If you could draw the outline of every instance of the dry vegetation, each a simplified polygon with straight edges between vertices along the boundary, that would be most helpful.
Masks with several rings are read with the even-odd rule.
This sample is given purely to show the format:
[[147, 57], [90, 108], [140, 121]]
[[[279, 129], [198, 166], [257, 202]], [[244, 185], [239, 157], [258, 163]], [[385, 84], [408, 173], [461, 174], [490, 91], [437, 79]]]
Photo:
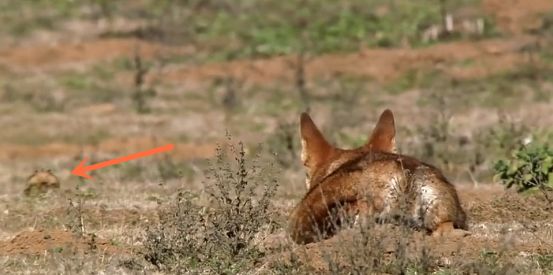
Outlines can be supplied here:
[[[319, 273], [350, 274], [547, 274], [553, 272], [553, 208], [549, 187], [523, 193], [505, 189], [494, 176], [497, 160], [507, 159], [526, 142], [552, 145], [553, 137], [553, 4], [550, 0], [340, 1], [246, 1], [150, 0], [132, 1], [6, 0], [0, 3], [0, 143], [0, 269], [6, 273], [57, 274], [123, 273], [294, 274]], [[342, 148], [362, 145], [384, 107], [395, 111], [400, 151], [439, 166], [456, 185], [469, 218], [472, 235], [461, 239], [433, 239], [411, 229], [389, 224], [367, 224], [347, 229], [327, 241], [301, 246], [290, 243], [284, 230], [288, 213], [305, 192], [304, 173], [299, 156], [297, 125], [300, 112], [309, 109], [328, 137]], [[93, 180], [83, 180], [69, 174], [85, 155], [93, 163], [166, 144], [175, 143], [175, 151], [92, 172]], [[28, 176], [36, 169], [52, 170], [61, 186], [37, 196], [24, 196]], [[442, 19], [452, 16], [455, 28], [449, 32]], [[543, 168], [540, 180], [552, 172]], [[537, 154], [546, 159], [548, 148]]]

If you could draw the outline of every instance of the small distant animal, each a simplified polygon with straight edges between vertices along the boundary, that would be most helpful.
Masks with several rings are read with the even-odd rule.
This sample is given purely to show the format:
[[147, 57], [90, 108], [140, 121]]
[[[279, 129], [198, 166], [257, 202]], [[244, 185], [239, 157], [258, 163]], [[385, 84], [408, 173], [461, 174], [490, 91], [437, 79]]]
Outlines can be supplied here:
[[52, 189], [59, 189], [60, 185], [59, 179], [53, 173], [50, 169], [44, 170], [46, 169], [39, 169], [41, 170], [36, 170], [28, 177], [27, 182], [27, 186], [24, 191], [25, 196], [30, 196], [39, 194], [44, 193]]
[[409, 156], [396, 154], [394, 121], [392, 111], [384, 111], [366, 145], [356, 149], [346, 150], [337, 148], [327, 142], [307, 113], [302, 113], [300, 121], [300, 131], [302, 147], [302, 160], [307, 171], [307, 193], [290, 214], [288, 231], [293, 241], [299, 244], [316, 242], [334, 235], [340, 229], [336, 226], [343, 218], [356, 220], [358, 216], [372, 217], [378, 220], [399, 220], [436, 236], [444, 234], [467, 235], [466, 215], [461, 206], [455, 187], [445, 177], [439, 169]]

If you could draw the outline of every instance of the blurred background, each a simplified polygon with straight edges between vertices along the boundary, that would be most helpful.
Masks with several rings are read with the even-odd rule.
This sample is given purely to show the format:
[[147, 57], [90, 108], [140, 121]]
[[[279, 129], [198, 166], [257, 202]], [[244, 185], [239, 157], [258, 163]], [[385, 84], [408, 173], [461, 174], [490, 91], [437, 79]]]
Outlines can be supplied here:
[[[553, 82], [553, 1], [454, 0], [332, 1], [299, 0], [281, 1], [171, 0], [149, 1], [67, 0], [33, 1], [3, 0], [0, 4], [0, 127], [0, 158], [3, 162], [0, 182], [18, 182], [33, 168], [52, 168], [66, 182], [76, 181], [68, 173], [84, 155], [92, 158], [92, 162], [148, 149], [171, 142], [178, 145], [170, 157], [151, 158], [126, 164], [98, 175], [98, 180], [155, 182], [184, 178], [194, 183], [204, 164], [203, 160], [214, 155], [217, 144], [225, 141], [227, 134], [245, 143], [248, 151], [273, 159], [287, 177], [283, 184], [302, 181], [297, 128], [299, 112], [308, 110], [330, 141], [344, 148], [352, 148], [365, 142], [380, 112], [390, 107], [396, 116], [400, 152], [413, 155], [443, 168], [454, 182], [492, 182], [491, 165], [525, 140], [551, 140]], [[8, 192], [19, 192], [20, 186], [8, 184]]]

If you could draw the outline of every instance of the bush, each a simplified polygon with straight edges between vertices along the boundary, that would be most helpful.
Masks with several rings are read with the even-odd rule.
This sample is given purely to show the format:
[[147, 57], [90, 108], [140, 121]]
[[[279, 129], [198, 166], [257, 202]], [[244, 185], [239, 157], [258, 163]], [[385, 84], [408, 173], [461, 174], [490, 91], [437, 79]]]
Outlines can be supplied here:
[[533, 144], [529, 146], [523, 146], [513, 151], [512, 158], [507, 160], [500, 160], [495, 163], [494, 168], [497, 178], [508, 188], [516, 186], [518, 192], [524, 192], [537, 189], [545, 190], [549, 190], [553, 188], [553, 150], [546, 144]]
[[233, 159], [229, 160], [227, 152], [222, 147], [218, 148], [216, 160], [209, 171], [208, 181], [206, 187], [209, 205], [203, 206], [196, 202], [195, 196], [187, 192], [180, 192], [175, 202], [161, 214], [158, 226], [148, 229], [145, 241], [145, 259], [162, 270], [170, 272], [232, 274], [251, 269], [264, 256], [258, 245], [263, 234], [273, 230], [271, 202], [277, 187], [276, 180], [272, 179], [267, 170], [247, 160], [243, 144], [239, 142], [238, 146], [229, 145], [228, 150]]

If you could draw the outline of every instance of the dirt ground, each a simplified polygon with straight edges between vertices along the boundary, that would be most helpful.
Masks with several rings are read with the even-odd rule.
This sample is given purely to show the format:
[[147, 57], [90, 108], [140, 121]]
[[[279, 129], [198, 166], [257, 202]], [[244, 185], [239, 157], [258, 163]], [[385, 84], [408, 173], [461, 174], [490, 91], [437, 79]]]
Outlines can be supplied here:
[[[145, 228], [158, 218], [156, 210], [159, 204], [171, 201], [178, 190], [184, 188], [203, 194], [206, 163], [215, 156], [217, 145], [225, 141], [226, 130], [230, 132], [234, 140], [243, 140], [251, 153], [259, 142], [268, 144], [271, 138], [283, 132], [281, 125], [289, 124], [296, 129], [298, 113], [295, 85], [294, 55], [224, 62], [176, 63], [160, 66], [157, 60], [173, 56], [199, 55], [202, 50], [188, 45], [169, 45], [132, 38], [108, 38], [97, 35], [101, 30], [85, 35], [65, 29], [36, 34], [0, 48], [0, 81], [3, 99], [0, 103], [0, 205], [0, 265], [16, 273], [29, 271], [22, 267], [22, 261], [32, 262], [30, 272], [40, 270], [41, 258], [66, 253], [102, 255], [102, 258], [131, 257], [142, 247]], [[394, 87], [414, 72], [437, 74], [449, 83], [486, 81], [515, 72], [530, 63], [538, 68], [550, 66], [547, 61], [533, 57], [530, 49], [550, 47], [552, 40], [533, 33], [543, 24], [542, 12], [553, 10], [553, 0], [485, 0], [481, 9], [493, 18], [503, 36], [474, 40], [448, 41], [422, 48], [363, 48], [356, 52], [308, 55], [305, 66], [306, 84], [315, 99], [310, 109], [318, 124], [329, 125], [336, 112], [332, 106], [337, 99], [329, 95], [329, 87], [342, 86], [331, 81], [340, 77], [368, 82], [357, 100], [361, 107], [349, 109], [341, 105], [346, 117], [361, 116], [362, 126], [344, 126], [343, 133], [364, 137], [374, 124], [377, 115], [386, 107], [394, 110], [399, 131], [398, 142], [405, 152], [411, 153], [410, 144], [424, 137], [411, 134], [417, 127], [430, 125], [436, 108], [418, 104], [425, 95], [422, 87], [409, 87], [395, 94], [386, 93], [383, 87]], [[507, 190], [487, 176], [479, 180], [469, 180], [464, 169], [461, 176], [448, 174], [455, 183], [468, 216], [471, 235], [464, 238], [440, 240], [417, 237], [412, 239], [429, 247], [433, 255], [447, 262], [449, 258], [477, 258], [484, 250], [495, 251], [506, 250], [524, 261], [534, 255], [549, 255], [553, 253], [553, 212], [549, 203], [541, 196], [523, 196]], [[494, 98], [477, 97], [462, 108], [454, 96], [449, 101], [455, 112], [450, 121], [457, 134], [469, 136], [472, 143], [479, 132], [498, 124], [499, 113], [507, 113], [510, 118], [534, 130], [548, 130], [553, 122], [553, 97], [543, 100], [531, 100], [526, 87], [515, 87], [511, 95], [506, 91], [511, 84], [497, 88], [505, 90], [505, 105]], [[83, 181], [70, 174], [71, 169], [86, 155], [93, 161], [105, 160], [167, 144], [175, 143], [175, 150], [168, 154], [95, 172], [93, 180]], [[294, 146], [295, 158], [279, 177], [280, 188], [275, 201], [280, 216], [286, 216], [305, 191], [297, 139]], [[127, 64], [138, 51], [145, 62], [154, 64], [145, 78], [145, 87], [155, 87], [157, 94], [149, 103], [153, 112], [138, 115], [129, 99], [135, 88], [136, 74]], [[38, 168], [51, 168], [61, 181], [61, 188], [36, 199], [23, 196], [27, 176]], [[304, 248], [313, 258], [305, 260], [316, 267], [325, 270], [321, 251], [331, 249], [355, 233], [352, 228], [333, 238]], [[238, 90], [236, 108], [218, 100], [229, 95], [229, 87], [216, 84], [226, 80]], [[289, 242], [282, 227], [265, 239], [267, 247]], [[535, 82], [546, 94], [553, 93], [553, 82]], [[178, 175], [167, 174], [163, 167], [178, 167]], [[134, 26], [134, 22], [123, 22], [124, 27]], [[48, 96], [36, 95], [49, 90]]]

